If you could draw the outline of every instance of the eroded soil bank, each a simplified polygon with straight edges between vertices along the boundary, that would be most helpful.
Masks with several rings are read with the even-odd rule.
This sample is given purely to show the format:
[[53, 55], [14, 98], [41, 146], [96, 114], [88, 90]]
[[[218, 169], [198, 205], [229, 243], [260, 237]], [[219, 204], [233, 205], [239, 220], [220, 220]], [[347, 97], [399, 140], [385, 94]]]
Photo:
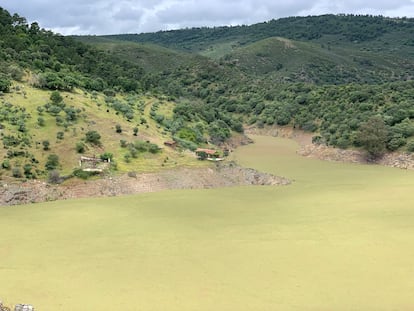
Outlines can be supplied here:
[[2, 183], [0, 187], [0, 205], [12, 205], [78, 198], [114, 196], [152, 192], [170, 189], [197, 189], [225, 187], [247, 185], [286, 185], [290, 183], [288, 179], [257, 171], [253, 169], [240, 167], [234, 162], [218, 163], [207, 168], [187, 168], [183, 167], [154, 173], [130, 174], [132, 173], [115, 176], [106, 176], [100, 179], [84, 181], [78, 180], [69, 180], [59, 185], [52, 185], [45, 182], [36, 180], [24, 182]]
[[[297, 152], [300, 155], [327, 161], [332, 161], [367, 164], [372, 164], [373, 162], [367, 161], [364, 151], [352, 149], [342, 149], [324, 145], [312, 144], [312, 133], [305, 132], [288, 127], [273, 127], [264, 129], [252, 128], [246, 129], [246, 134], [262, 135], [294, 139], [298, 143], [300, 147]], [[410, 153], [393, 152], [385, 154], [381, 159], [376, 160], [374, 164], [376, 164], [398, 168], [414, 170], [414, 154]]]

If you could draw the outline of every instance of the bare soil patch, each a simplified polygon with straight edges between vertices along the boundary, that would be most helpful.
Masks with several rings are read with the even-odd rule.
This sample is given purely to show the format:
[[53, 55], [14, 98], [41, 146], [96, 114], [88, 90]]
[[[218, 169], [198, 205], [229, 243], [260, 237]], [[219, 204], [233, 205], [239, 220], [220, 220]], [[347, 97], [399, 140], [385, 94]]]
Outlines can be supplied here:
[[207, 168], [191, 168], [181, 167], [154, 173], [132, 173], [115, 176], [105, 176], [101, 179], [89, 180], [85, 181], [77, 179], [69, 180], [59, 185], [53, 185], [37, 180], [33, 181], [4, 183], [0, 184], [0, 205], [12, 205], [69, 199], [91, 197], [104, 197], [153, 192], [170, 189], [195, 189], [214, 188], [247, 185], [286, 185], [291, 182], [287, 179], [258, 171], [253, 169], [240, 167], [235, 162], [223, 163], [217, 163]]

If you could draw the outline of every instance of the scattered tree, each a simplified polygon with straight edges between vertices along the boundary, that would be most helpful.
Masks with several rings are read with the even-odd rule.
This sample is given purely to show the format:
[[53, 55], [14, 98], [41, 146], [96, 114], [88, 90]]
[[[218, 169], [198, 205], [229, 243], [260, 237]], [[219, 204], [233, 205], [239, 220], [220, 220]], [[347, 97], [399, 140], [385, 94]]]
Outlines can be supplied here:
[[46, 151], [50, 149], [50, 142], [48, 140], [44, 140], [42, 141], [43, 149], [44, 150]]
[[92, 131], [88, 131], [85, 135], [86, 142], [88, 142], [95, 145], [99, 145], [101, 144], [100, 140], [101, 136], [97, 131], [93, 130]]
[[50, 154], [47, 159], [45, 166], [45, 168], [49, 171], [54, 170], [58, 168], [60, 164], [59, 163], [59, 157], [55, 154]]
[[382, 118], [378, 116], [374, 116], [369, 119], [365, 122], [361, 124], [357, 137], [358, 141], [361, 145], [367, 152], [370, 159], [375, 159], [381, 157], [385, 153], [386, 149], [386, 145], [388, 133], [388, 130]]

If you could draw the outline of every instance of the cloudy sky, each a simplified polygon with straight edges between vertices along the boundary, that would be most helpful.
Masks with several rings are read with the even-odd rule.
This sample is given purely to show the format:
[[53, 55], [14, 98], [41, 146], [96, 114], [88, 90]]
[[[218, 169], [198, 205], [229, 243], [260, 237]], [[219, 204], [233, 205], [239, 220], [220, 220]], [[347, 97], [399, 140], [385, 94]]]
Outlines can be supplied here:
[[0, 6], [6, 9], [11, 13], [16, 13], [27, 18], [29, 22], [36, 21], [44, 28], [63, 34], [109, 34], [149, 32], [190, 27], [250, 24], [277, 18], [291, 16], [316, 15], [330, 13], [342, 13], [365, 14], [414, 17], [414, 0], [0, 0]]

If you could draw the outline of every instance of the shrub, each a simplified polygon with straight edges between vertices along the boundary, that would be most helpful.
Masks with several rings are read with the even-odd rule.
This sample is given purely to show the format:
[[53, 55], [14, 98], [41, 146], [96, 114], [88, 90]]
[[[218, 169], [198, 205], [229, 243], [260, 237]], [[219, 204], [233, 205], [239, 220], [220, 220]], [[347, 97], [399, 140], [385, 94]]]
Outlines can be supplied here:
[[135, 178], [137, 178], [137, 173], [133, 171], [129, 171], [131, 172], [128, 172], [128, 177]]
[[44, 118], [40, 117], [38, 117], [37, 122], [39, 126], [43, 127], [45, 125], [45, 121]]
[[47, 159], [45, 166], [45, 168], [49, 171], [57, 169], [59, 166], [59, 157], [55, 154], [50, 154]]
[[31, 169], [32, 171], [32, 165], [30, 164], [25, 164], [23, 168], [25, 177], [28, 178], [32, 178], [33, 176]]
[[13, 167], [12, 172], [12, 176], [16, 178], [21, 178], [23, 177], [22, 172], [20, 167]]
[[59, 171], [55, 170], [53, 170], [49, 172], [48, 179], [49, 183], [56, 184], [61, 183], [62, 181], [62, 177], [61, 179]]
[[116, 133], [122, 133], [122, 129], [121, 125], [117, 124], [116, 127]]
[[128, 145], [126, 140], [120, 140], [120, 145], [122, 148], [126, 148], [127, 146]]
[[112, 162], [113, 158], [113, 154], [109, 152], [104, 152], [104, 153], [100, 155], [100, 159], [106, 161], [111, 160]]
[[11, 167], [11, 165], [9, 159], [5, 159], [2, 163], [2, 168], [5, 169], [10, 169]]
[[42, 143], [43, 146], [43, 150], [47, 151], [48, 149], [49, 151], [50, 142], [47, 140], [43, 140]]
[[93, 130], [94, 131], [89, 131], [85, 134], [86, 142], [87, 142], [91, 143], [95, 145], [99, 145], [101, 144], [100, 140], [101, 136], [98, 132]]
[[85, 151], [85, 144], [83, 142], [79, 142], [77, 143], [76, 144], [75, 148], [77, 152], [78, 153], [84, 153]]
[[407, 146], [407, 151], [410, 152], [414, 152], [414, 141], [412, 141], [408, 143]]
[[155, 154], [159, 152], [161, 150], [156, 144], [150, 143], [148, 146], [148, 151], [153, 154]]
[[9, 92], [11, 84], [11, 82], [9, 78], [6, 75], [0, 74], [0, 92]]
[[53, 104], [58, 104], [62, 102], [63, 100], [63, 99], [59, 92], [58, 91], [54, 91], [51, 93], [50, 100], [51, 100]]
[[58, 132], [57, 133], [56, 138], [59, 140], [63, 140], [64, 138], [64, 132], [60, 132], [62, 131]]

